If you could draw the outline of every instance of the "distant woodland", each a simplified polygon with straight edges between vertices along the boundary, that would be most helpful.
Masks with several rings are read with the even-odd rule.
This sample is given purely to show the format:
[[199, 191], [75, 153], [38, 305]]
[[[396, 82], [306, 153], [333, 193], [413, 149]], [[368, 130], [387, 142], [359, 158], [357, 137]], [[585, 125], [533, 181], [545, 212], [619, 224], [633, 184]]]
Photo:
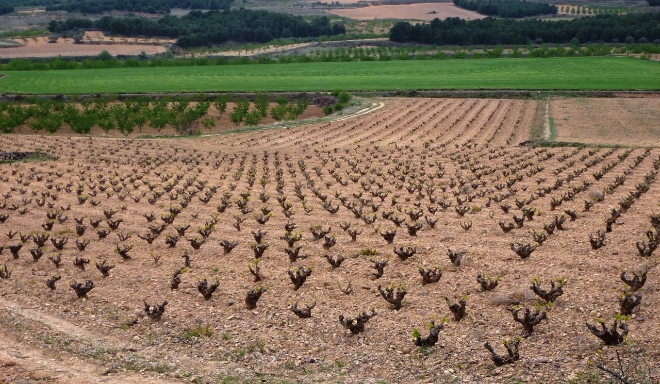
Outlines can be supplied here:
[[622, 15], [600, 15], [569, 20], [551, 20], [528, 19], [518, 20], [489, 18], [468, 21], [457, 18], [448, 18], [444, 20], [435, 19], [427, 24], [413, 24], [406, 22], [396, 23], [390, 31], [390, 40], [398, 42], [415, 42], [442, 45], [482, 45], [542, 43], [554, 43], [565, 44], [576, 40], [581, 43], [594, 42], [641, 42], [639, 43], [652, 42], [660, 38], [660, 12], [648, 12]]
[[545, 3], [532, 2], [521, 0], [452, 0], [456, 6], [490, 16], [496, 16], [508, 18], [518, 18], [548, 14], [555, 14], [559, 11], [556, 6]]
[[69, 19], [62, 21], [51, 21], [48, 27], [50, 32], [64, 35], [81, 36], [80, 30], [93, 28], [121, 36], [149, 36], [173, 38], [178, 39], [178, 45], [185, 48], [221, 44], [228, 41], [265, 43], [278, 38], [294, 38], [327, 36], [344, 34], [346, 30], [342, 24], [330, 22], [327, 17], [317, 17], [307, 21], [303, 17], [280, 13], [241, 9], [228, 11], [193, 11], [184, 17], [165, 16], [157, 20], [136, 17], [118, 18], [107, 16], [95, 21], [87, 19]]
[[217, 10], [228, 10], [234, 0], [2, 0], [3, 5], [0, 5], [0, 15], [3, 9], [10, 10], [6, 13], [13, 12], [14, 7], [39, 6], [45, 6], [47, 11], [56, 11], [63, 10], [69, 12], [77, 12], [85, 14], [98, 14], [107, 11], [115, 10], [133, 12], [157, 13], [168, 14], [172, 8], [194, 9]]

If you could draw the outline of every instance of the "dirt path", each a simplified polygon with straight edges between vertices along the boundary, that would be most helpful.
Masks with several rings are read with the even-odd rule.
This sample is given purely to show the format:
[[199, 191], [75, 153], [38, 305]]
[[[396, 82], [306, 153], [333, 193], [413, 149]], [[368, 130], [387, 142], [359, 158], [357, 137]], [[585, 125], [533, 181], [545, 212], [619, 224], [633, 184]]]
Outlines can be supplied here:
[[335, 119], [334, 121], [341, 121], [364, 115], [375, 111], [380, 109], [385, 106], [385, 102], [380, 101], [376, 103], [375, 103], [368, 107], [360, 110], [353, 114]]
[[[121, 368], [115, 364], [102, 365], [97, 362], [93, 363], [79, 356], [56, 349], [60, 345], [53, 339], [62, 340], [63, 344], [84, 344], [92, 346], [97, 350], [131, 350], [130, 346], [116, 340], [112, 340], [90, 332], [60, 318], [56, 318], [40, 311], [22, 307], [15, 303], [0, 298], [0, 369], [0, 383], [28, 380], [34, 380], [58, 383], [89, 383], [101, 381], [107, 383], [156, 383], [162, 381], [147, 376], [121, 372]], [[39, 337], [44, 334], [58, 335], [55, 339]]]
[[158, 380], [131, 374], [123, 374], [108, 376], [105, 372], [113, 369], [104, 367], [73, 357], [61, 358], [55, 358], [45, 355], [44, 350], [21, 343], [8, 336], [0, 337], [0, 369], [3, 373], [0, 377], [0, 383], [18, 382], [34, 380], [43, 382], [62, 383], [94, 383], [98, 382], [111, 383], [158, 383]]
[[549, 112], [550, 108], [550, 104], [549, 100], [546, 100], [543, 115], [544, 113], [543, 120], [543, 124], [542, 139], [546, 141], [550, 139], [550, 114]]

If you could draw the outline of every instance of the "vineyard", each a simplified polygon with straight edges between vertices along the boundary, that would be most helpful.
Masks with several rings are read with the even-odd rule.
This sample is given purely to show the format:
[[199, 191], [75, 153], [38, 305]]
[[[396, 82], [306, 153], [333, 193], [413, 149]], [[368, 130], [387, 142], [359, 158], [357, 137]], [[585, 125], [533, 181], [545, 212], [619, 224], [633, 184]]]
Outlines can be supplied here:
[[375, 112], [310, 125], [205, 138], [151, 140], [1, 135], [0, 174], [0, 329], [16, 336], [17, 342], [1, 335], [0, 362], [12, 377], [51, 378], [60, 382], [89, 382], [105, 379], [121, 382], [260, 382], [264, 381], [341, 382], [589, 382], [609, 370], [634, 382], [659, 380], [660, 340], [656, 307], [660, 304], [655, 252], [660, 234], [660, 184], [656, 182], [660, 156], [658, 148], [577, 147], [545, 148], [525, 145], [536, 123], [537, 101], [480, 99], [390, 99]]

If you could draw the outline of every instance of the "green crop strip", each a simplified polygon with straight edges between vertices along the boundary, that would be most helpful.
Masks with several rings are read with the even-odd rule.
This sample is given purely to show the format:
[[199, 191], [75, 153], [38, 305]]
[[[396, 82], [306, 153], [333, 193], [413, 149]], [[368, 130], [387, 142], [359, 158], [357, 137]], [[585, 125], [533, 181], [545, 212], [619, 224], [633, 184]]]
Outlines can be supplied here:
[[374, 90], [479, 89], [596, 90], [660, 90], [660, 63], [627, 57], [581, 57], [576, 58], [528, 59], [491, 59], [326, 63], [274, 65], [134, 68], [56, 71], [3, 72], [7, 75], [0, 79], [0, 92], [34, 94], [129, 93], [186, 92], [297, 91], [324, 91], [338, 88], [347, 90], [364, 91]]

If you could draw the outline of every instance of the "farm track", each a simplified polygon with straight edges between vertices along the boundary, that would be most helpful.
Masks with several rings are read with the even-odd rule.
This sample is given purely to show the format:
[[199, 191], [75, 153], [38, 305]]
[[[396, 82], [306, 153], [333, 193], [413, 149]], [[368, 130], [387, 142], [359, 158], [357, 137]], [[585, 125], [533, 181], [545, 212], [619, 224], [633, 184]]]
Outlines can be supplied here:
[[[12, 276], [0, 280], [0, 333], [15, 335], [0, 352], [13, 380], [28, 374], [56, 381], [64, 369], [80, 382], [110, 381], [256, 381], [260, 380], [430, 382], [502, 382], [516, 380], [536, 382], [566, 382], [590, 371], [602, 345], [584, 326], [599, 317], [609, 325], [619, 309], [620, 272], [649, 269], [641, 305], [633, 310], [627, 344], [601, 352], [608, 359], [618, 350], [627, 359], [645, 359], [657, 374], [660, 352], [659, 317], [654, 310], [660, 303], [657, 269], [652, 269], [653, 258], [639, 256], [635, 243], [646, 239], [651, 213], [658, 213], [660, 152], [657, 148], [535, 148], [516, 145], [529, 137], [537, 101], [502, 99], [393, 99], [372, 113], [340, 121], [196, 139], [158, 140], [118, 140], [10, 135], [0, 137], [3, 151], [42, 151], [59, 157], [58, 161], [0, 164], [0, 215], [7, 215], [0, 227], [1, 260]], [[530, 307], [539, 302], [529, 288], [532, 278], [539, 278], [546, 289], [554, 278], [566, 278], [564, 291], [531, 336], [522, 340], [518, 363], [495, 368], [483, 346], [487, 340], [501, 353], [500, 340], [522, 336], [522, 327], [513, 321], [506, 306], [516, 303]], [[425, 336], [430, 319], [448, 317], [436, 347], [426, 350], [414, 347], [410, 335], [415, 327]], [[302, 258], [290, 263], [283, 237], [285, 223], [294, 221], [302, 235]], [[336, 319], [374, 308], [377, 314], [359, 335], [352, 336]], [[257, 231], [263, 229], [268, 247], [258, 263], [263, 280], [256, 283], [248, 270]], [[402, 284], [408, 292], [400, 310], [391, 310], [376, 288]], [[591, 249], [588, 236], [604, 230], [614, 208], [619, 212], [601, 249]], [[510, 243], [535, 244], [534, 233], [547, 235], [527, 260], [510, 250]], [[454, 322], [443, 298], [455, 301], [467, 295], [467, 317]], [[302, 288], [294, 290], [286, 272], [299, 266], [313, 268]], [[162, 319], [154, 322], [144, 315], [144, 299], [151, 305], [168, 300]], [[253, 310], [244, 305], [246, 291], [256, 286], [269, 287]], [[87, 299], [78, 299], [68, 285], [89, 280], [96, 284]], [[442, 269], [440, 282], [422, 285], [418, 267]], [[316, 305], [310, 319], [299, 319], [287, 309], [294, 303]], [[493, 291], [479, 292], [476, 274], [501, 277]], [[203, 300], [196, 285], [203, 279], [220, 284], [210, 300]], [[521, 226], [505, 233], [499, 226], [523, 215], [522, 208], [535, 211]], [[68, 238], [61, 251], [48, 239], [39, 258], [36, 236], [45, 233], [54, 239]], [[388, 259], [383, 276], [373, 280], [370, 259]], [[181, 273], [178, 289], [170, 289], [174, 272], [184, 267], [183, 251], [190, 255], [190, 267]], [[393, 253], [394, 246], [413, 246], [417, 252], [405, 260]], [[447, 250], [466, 252], [459, 266], [449, 263]], [[105, 279], [95, 265], [104, 260], [115, 266]], [[333, 269], [323, 256], [345, 256], [340, 266]], [[354, 243], [340, 223], [361, 230]], [[55, 291], [46, 288], [46, 278], [61, 275]], [[326, 239], [313, 240], [316, 228], [330, 228]], [[124, 259], [114, 251], [120, 245], [133, 245]], [[235, 249], [225, 253], [220, 240], [237, 241]], [[377, 232], [396, 230], [392, 245]], [[82, 269], [72, 264], [76, 257], [91, 261]], [[368, 248], [380, 253], [370, 257], [357, 254]], [[62, 254], [59, 268], [47, 258]], [[9, 247], [24, 244], [14, 259]], [[151, 244], [141, 238], [150, 233], [157, 233]], [[182, 231], [173, 247], [164, 243]], [[344, 295], [338, 286], [354, 288], [352, 294]], [[560, 219], [564, 229], [547, 229]], [[115, 230], [108, 228], [115, 219], [123, 219]], [[417, 233], [407, 229], [416, 223], [422, 224]], [[81, 250], [74, 241], [90, 240]], [[22, 348], [29, 359], [14, 356]], [[64, 360], [49, 360], [56, 351]], [[593, 202], [600, 192], [605, 200]], [[573, 222], [566, 211], [577, 214]], [[586, 211], [585, 200], [594, 204]]]
[[[78, 383], [97, 382], [99, 375], [99, 364], [85, 359], [90, 355], [121, 353], [129, 348], [117, 340], [109, 340], [63, 320], [28, 308], [22, 308], [17, 304], [8, 302], [0, 297], [0, 327], [3, 331], [2, 344], [0, 348], [0, 366], [5, 368], [3, 380], [10, 374], [33, 380], [61, 383], [68, 383], [74, 381]], [[158, 383], [156, 379], [134, 374], [124, 374], [119, 378], [110, 378], [103, 381], [113, 383]], [[67, 346], [66, 351], [69, 358], [64, 359], [59, 352], [52, 350], [48, 347], [55, 339], [66, 340]], [[108, 366], [104, 374], [113, 372], [112, 366]], [[45, 348], [40, 348], [36, 345], [40, 342]]]

